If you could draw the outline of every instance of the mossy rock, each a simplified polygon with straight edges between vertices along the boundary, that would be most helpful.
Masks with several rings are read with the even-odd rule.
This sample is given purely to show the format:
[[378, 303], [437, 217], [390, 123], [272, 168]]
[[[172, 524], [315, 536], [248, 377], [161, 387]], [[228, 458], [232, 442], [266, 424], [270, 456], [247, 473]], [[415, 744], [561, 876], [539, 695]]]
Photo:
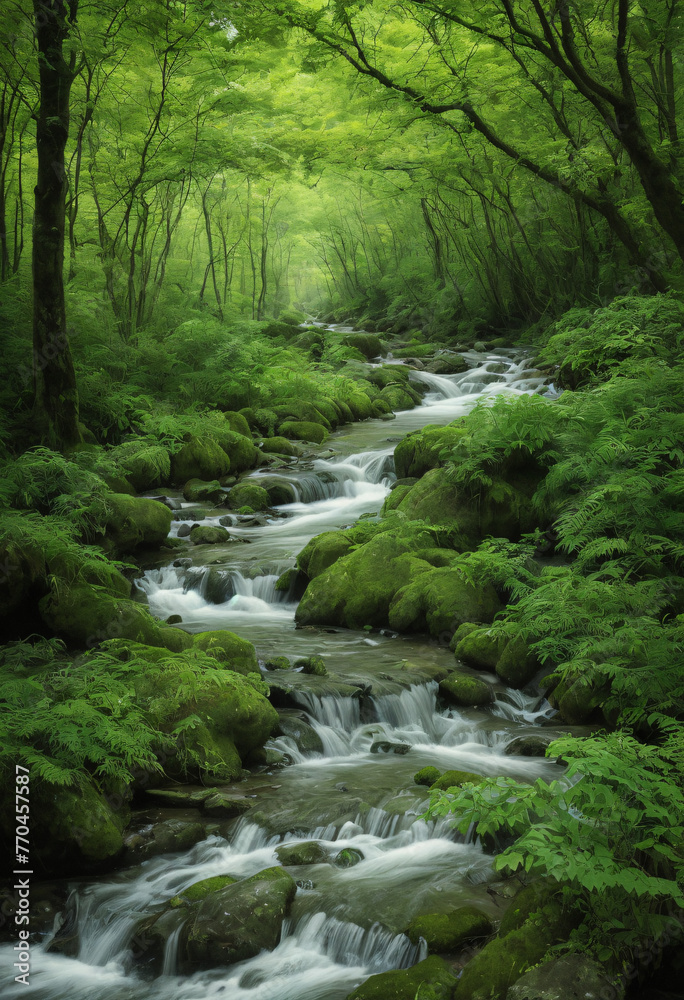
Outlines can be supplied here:
[[333, 423], [316, 404], [302, 400], [289, 400], [285, 403], [273, 407], [280, 424], [289, 421], [321, 423], [327, 431], [331, 431], [333, 424], [337, 424], [337, 412], [333, 409], [328, 411], [333, 418]]
[[388, 364], [369, 369], [366, 375], [366, 379], [381, 390], [390, 385], [408, 386], [410, 374], [408, 368], [404, 366]]
[[225, 543], [229, 541], [231, 537], [229, 532], [225, 528], [214, 525], [206, 525], [196, 524], [191, 528], [189, 538], [194, 545], [215, 544]]
[[441, 776], [442, 772], [437, 768], [433, 766], [426, 766], [417, 772], [414, 776], [414, 782], [419, 785], [428, 786], [432, 786]]
[[216, 630], [196, 634], [193, 639], [193, 648], [197, 649], [216, 659], [221, 665], [240, 674], [247, 675], [258, 672], [258, 663], [255, 649], [253, 644], [227, 630]]
[[387, 972], [372, 976], [348, 996], [346, 1000], [450, 1000], [457, 980], [449, 965], [438, 956], [431, 956], [409, 969]]
[[408, 386], [404, 387], [396, 385], [386, 386], [381, 392], [379, 399], [387, 404], [393, 413], [412, 409], [420, 403], [420, 397], [411, 390]]
[[49, 553], [46, 561], [45, 572], [57, 581], [55, 589], [59, 589], [64, 586], [68, 587], [88, 585], [103, 589], [109, 594], [116, 597], [128, 598], [131, 594], [131, 583], [113, 564], [106, 560], [93, 557], [84, 549], [78, 546], [73, 546], [60, 551]]
[[252, 482], [244, 481], [233, 487], [229, 492], [227, 502], [230, 509], [235, 510], [240, 510], [244, 507], [249, 507], [254, 511], [262, 511], [270, 508], [270, 501], [268, 492], [262, 487]]
[[159, 487], [169, 482], [171, 471], [171, 462], [170, 455], [167, 449], [160, 446], [151, 445], [139, 442], [133, 442], [121, 446], [110, 453], [123, 472], [127, 481], [131, 483], [135, 491], [140, 492]]
[[368, 419], [374, 416], [374, 405], [369, 396], [364, 392], [359, 390], [349, 392], [345, 395], [344, 400], [351, 413], [354, 420], [359, 421]]
[[477, 784], [482, 782], [484, 779], [482, 775], [471, 772], [456, 770], [447, 770], [430, 786], [430, 790], [441, 790], [445, 791], [452, 787], [460, 787], [464, 784], [469, 783]]
[[323, 753], [323, 743], [315, 729], [302, 719], [281, 713], [279, 725], [280, 734], [293, 740], [301, 752]]
[[457, 644], [454, 651], [456, 658], [474, 667], [494, 671], [508, 642], [508, 638], [491, 636], [486, 629], [474, 626]]
[[320, 422], [302, 421], [286, 421], [279, 426], [278, 431], [279, 435], [285, 438], [305, 441], [320, 444], [324, 442], [329, 434], [327, 430]]
[[270, 658], [264, 662], [264, 668], [271, 671], [280, 670], [290, 670], [292, 666], [289, 659], [283, 655]]
[[44, 623], [53, 633], [75, 645], [89, 648], [108, 639], [120, 638], [129, 639], [151, 646], [165, 646], [163, 632], [174, 630], [160, 628], [159, 624], [141, 605], [130, 600], [120, 599], [94, 589], [85, 584], [73, 587], [56, 588], [39, 602], [39, 612]]
[[328, 862], [328, 853], [317, 841], [306, 841], [301, 843], [280, 845], [275, 852], [279, 863], [284, 867], [319, 864]]
[[275, 475], [259, 476], [258, 483], [261, 488], [265, 489], [268, 495], [269, 505], [273, 507], [292, 504], [298, 500], [297, 491], [292, 483]]
[[400, 484], [390, 492], [385, 501], [382, 508], [382, 516], [384, 517], [392, 511], [396, 510], [412, 488], [412, 484]]
[[212, 437], [202, 437], [190, 436], [189, 440], [171, 458], [171, 481], [176, 484], [184, 484], [193, 479], [212, 481], [228, 475], [231, 470], [231, 463], [225, 451]]
[[224, 411], [223, 415], [229, 425], [230, 429], [237, 433], [251, 441], [251, 431], [250, 426], [246, 418], [242, 413], [235, 411]]
[[264, 439], [261, 443], [261, 449], [264, 453], [269, 454], [283, 455], [293, 457], [300, 457], [303, 451], [285, 437], [272, 437]]
[[352, 547], [352, 542], [343, 531], [330, 531], [321, 534], [313, 538], [299, 554], [297, 558], [297, 567], [311, 579], [315, 578], [341, 558], [347, 554]]
[[[545, 962], [527, 972], [510, 987], [507, 994], [507, 1000], [586, 1000], [605, 998], [609, 1000], [623, 1000], [626, 990], [624, 979], [608, 975], [605, 969], [594, 960], [585, 955], [569, 954]], [[667, 994], [659, 994], [664, 998]]]
[[429, 531], [421, 529], [416, 532], [381, 532], [361, 547], [340, 558], [310, 582], [297, 610], [296, 621], [304, 625], [334, 624], [352, 628], [362, 628], [367, 625], [382, 626], [388, 623], [390, 604], [398, 589], [405, 585], [417, 575], [431, 570], [430, 564], [412, 555], [412, 550], [423, 548], [430, 539]]
[[477, 707], [489, 704], [495, 699], [491, 686], [480, 679], [461, 671], [453, 671], [445, 680], [441, 681], [439, 686], [440, 694], [448, 701], [458, 706], [465, 707]]
[[373, 334], [367, 333], [352, 333], [344, 336], [342, 342], [346, 346], [352, 347], [357, 350], [367, 359], [371, 360], [382, 355], [384, 350], [380, 338]]
[[393, 599], [389, 611], [389, 626], [401, 632], [428, 632], [433, 636], [450, 638], [461, 623], [476, 620], [491, 622], [502, 606], [491, 584], [473, 585], [467, 581], [452, 567], [444, 567], [422, 574], [398, 592]]
[[436, 425], [428, 425], [420, 430], [410, 433], [396, 446], [394, 454], [397, 478], [420, 477], [432, 469], [443, 465], [445, 461], [440, 454], [443, 450], [454, 448], [468, 431], [462, 423], [457, 425], [440, 426]]
[[298, 323], [293, 325], [285, 322], [275, 321], [271, 321], [263, 326], [260, 332], [262, 336], [273, 339], [282, 337], [286, 340], [291, 340], [300, 332]]
[[297, 660], [294, 665], [294, 669], [300, 669], [305, 674], [319, 676], [327, 676], [328, 672], [323, 658], [315, 655]]
[[569, 725], [579, 725], [590, 721], [608, 698], [610, 693], [610, 684], [594, 684], [581, 678], [561, 682], [556, 688], [550, 698], [551, 704], [559, 710], [561, 720]]
[[[221, 875], [208, 878], [193, 884], [186, 889], [174, 899], [188, 903], [195, 903], [203, 901], [212, 893], [223, 889], [236, 883], [237, 879], [228, 875]], [[174, 905], [174, 900], [171, 900], [171, 905]]]
[[526, 971], [539, 963], [552, 945], [566, 940], [576, 922], [572, 915], [564, 912], [560, 903], [551, 897], [541, 906], [532, 904], [538, 912], [534, 912], [515, 929], [507, 930], [505, 916], [500, 928], [498, 937], [487, 944], [467, 965], [453, 995], [454, 1000], [496, 1000], [507, 995], [507, 991]]
[[215, 503], [224, 499], [226, 494], [217, 480], [210, 482], [206, 482], [196, 479], [191, 479], [183, 488], [183, 495], [185, 500], [191, 503], [211, 502]]
[[181, 963], [187, 969], [227, 966], [253, 957], [263, 950], [272, 951], [280, 941], [283, 922], [288, 914], [296, 892], [296, 881], [281, 867], [274, 867], [209, 894], [200, 904], [194, 920], [188, 931], [185, 946], [185, 961]]
[[131, 813], [125, 805], [112, 806], [105, 796], [87, 780], [83, 786], [76, 789], [35, 782], [36, 787], [32, 787], [31, 824], [32, 858], [43, 875], [50, 874], [58, 876], [106, 868], [122, 853], [124, 845], [122, 833]]
[[497, 676], [507, 685], [514, 688], [522, 688], [531, 681], [539, 669], [539, 661], [522, 637], [517, 637], [510, 640], [505, 647], [496, 665]]
[[488, 916], [477, 908], [468, 906], [459, 908], [448, 913], [427, 914], [414, 918], [409, 925], [407, 935], [413, 943], [418, 943], [421, 938], [425, 940], [430, 953], [454, 951], [467, 942], [487, 937], [493, 933], [493, 926]]
[[336, 868], [346, 869], [354, 867], [364, 860], [364, 856], [362, 852], [353, 848], [344, 848], [331, 858], [331, 862]]
[[103, 547], [118, 553], [128, 553], [142, 547], [157, 547], [162, 545], [170, 532], [173, 513], [164, 504], [150, 499], [131, 497], [124, 494], [112, 494], [106, 498], [109, 510], [104, 526], [106, 534]]

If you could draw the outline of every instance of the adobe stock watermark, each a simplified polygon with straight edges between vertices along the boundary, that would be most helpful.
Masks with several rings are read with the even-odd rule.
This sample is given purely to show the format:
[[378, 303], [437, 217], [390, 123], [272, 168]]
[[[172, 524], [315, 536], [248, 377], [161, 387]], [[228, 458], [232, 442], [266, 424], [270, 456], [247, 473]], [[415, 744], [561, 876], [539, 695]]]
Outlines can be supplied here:
[[29, 937], [30, 931], [30, 877], [33, 873], [30, 867], [30, 830], [29, 769], [17, 764], [15, 774], [15, 811], [16, 815], [15, 838], [15, 868], [13, 872], [15, 878], [13, 887], [18, 899], [14, 920], [17, 930], [18, 940], [13, 949], [15, 959], [13, 966], [16, 971], [15, 982], [29, 986], [31, 965]]

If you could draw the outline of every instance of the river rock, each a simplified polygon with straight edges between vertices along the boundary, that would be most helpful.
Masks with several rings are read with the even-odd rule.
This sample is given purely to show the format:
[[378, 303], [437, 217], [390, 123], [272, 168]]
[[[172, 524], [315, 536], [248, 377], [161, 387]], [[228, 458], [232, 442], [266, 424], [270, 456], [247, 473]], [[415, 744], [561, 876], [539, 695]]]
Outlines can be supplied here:
[[367, 333], [350, 333], [343, 337], [342, 343], [359, 351], [366, 359], [371, 360], [382, 355], [384, 349], [380, 338], [373, 334]]
[[440, 693], [447, 701], [462, 707], [476, 707], [490, 704], [494, 699], [494, 694], [490, 685], [478, 678], [461, 671], [454, 671], [446, 679], [441, 682], [439, 687]]
[[227, 502], [229, 507], [234, 510], [239, 510], [245, 507], [249, 507], [253, 511], [262, 511], [268, 509], [270, 502], [268, 492], [257, 484], [253, 482], [243, 481], [229, 491]]
[[171, 456], [171, 478], [173, 483], [184, 484], [192, 480], [210, 481], [217, 480], [231, 472], [231, 463], [226, 453], [212, 437], [199, 437], [191, 435], [189, 440], [182, 447], [179, 451]]
[[468, 365], [464, 358], [459, 355], [449, 354], [441, 354], [427, 365], [426, 370], [432, 374], [443, 375], [447, 375], [462, 374], [468, 370]]
[[288, 439], [301, 440], [318, 444], [324, 443], [328, 435], [328, 431], [320, 422], [306, 421], [299, 421], [289, 420], [282, 422], [278, 428], [278, 435]]
[[300, 843], [282, 845], [276, 849], [276, 856], [280, 864], [286, 867], [294, 866], [320, 864], [328, 862], [328, 853], [317, 841], [305, 841]]
[[183, 489], [183, 494], [186, 501], [194, 503], [207, 502], [217, 503], [225, 498], [225, 492], [218, 481], [207, 482], [197, 479], [192, 479], [186, 483]]
[[253, 801], [243, 796], [223, 790], [217, 790], [203, 801], [202, 806], [204, 813], [210, 816], [219, 817], [223, 819], [234, 818], [244, 815], [253, 807]]
[[491, 622], [502, 606], [492, 585], [487, 583], [474, 586], [463, 578], [454, 568], [446, 567], [432, 570], [419, 576], [396, 593], [391, 603], [389, 611], [389, 625], [400, 632], [428, 632], [432, 636], [450, 638], [457, 627], [464, 622], [475, 620]]
[[294, 664], [294, 669], [298, 669], [305, 674], [325, 677], [328, 673], [325, 663], [322, 657], [314, 655], [297, 660]]
[[425, 940], [430, 953], [454, 951], [468, 941], [486, 937], [493, 933], [493, 926], [488, 916], [477, 908], [468, 906], [459, 908], [448, 913], [425, 914], [414, 918], [409, 925], [407, 934], [411, 941], [417, 944], [421, 938]]
[[433, 782], [429, 790], [447, 790], [452, 787], [460, 787], [467, 783], [471, 783], [475, 784], [480, 783], [484, 780], [482, 775], [471, 772], [456, 770], [448, 770]]
[[143, 606], [131, 600], [119, 599], [86, 585], [56, 588], [39, 602], [39, 612], [44, 623], [53, 633], [78, 646], [89, 648], [105, 640], [117, 638], [127, 638], [152, 646], [165, 646], [167, 641], [175, 643], [183, 641], [173, 635], [177, 630], [160, 626]]
[[349, 552], [352, 547], [352, 542], [343, 531], [329, 531], [314, 537], [297, 556], [297, 566], [309, 579], [313, 579]]
[[223, 415], [229, 426], [232, 431], [244, 437], [248, 440], [251, 440], [251, 430], [248, 421], [242, 413], [228, 410], [229, 411], [223, 411]]
[[504, 753], [508, 756], [545, 757], [547, 748], [553, 740], [549, 737], [533, 734], [535, 735], [522, 736], [515, 739], [505, 747]]
[[216, 659], [222, 666], [241, 674], [246, 675], [259, 672], [258, 663], [255, 649], [253, 644], [226, 630], [197, 633], [193, 638], [192, 647], [197, 649]]
[[144, 498], [133, 497], [122, 494], [112, 494], [108, 499], [108, 513], [104, 523], [105, 532], [104, 547], [109, 551], [120, 553], [129, 553], [143, 547], [158, 547], [164, 542], [170, 531], [172, 517], [172, 513], [164, 504]]
[[411, 744], [397, 743], [389, 741], [376, 741], [372, 743], [370, 750], [371, 754], [390, 754], [405, 755], [411, 751]]
[[269, 671], [280, 670], [289, 670], [293, 668], [288, 658], [284, 656], [276, 656], [264, 661], [264, 668]]
[[436, 956], [431, 956], [409, 969], [387, 972], [372, 976], [348, 995], [347, 1000], [419, 1000], [423, 995], [433, 1000], [450, 1000], [457, 980], [449, 965], [442, 959]]
[[191, 969], [230, 965], [257, 955], [262, 950], [273, 950], [279, 942], [283, 923], [296, 893], [296, 881], [281, 867], [274, 867], [209, 894], [201, 903], [187, 935], [185, 968]]
[[201, 786], [185, 785], [187, 786], [176, 786], [169, 788], [151, 788], [146, 790], [146, 795], [160, 805], [182, 808], [200, 808], [205, 800], [214, 794], [214, 789]]
[[418, 771], [414, 776], [414, 782], [419, 785], [428, 786], [432, 786], [441, 776], [442, 772], [437, 768], [433, 766], [427, 766]]
[[362, 852], [353, 848], [343, 848], [340, 852], [333, 856], [331, 860], [333, 865], [339, 868], [346, 869], [355, 866], [365, 859]]
[[460, 635], [459, 641], [454, 646], [454, 651], [456, 658], [474, 667], [495, 671], [499, 661], [508, 641], [507, 637], [491, 636], [486, 628], [481, 628], [469, 622], [460, 627], [465, 630], [467, 624], [468, 626], [467, 634], [463, 634], [460, 628], [456, 635]]
[[301, 457], [302, 450], [285, 437], [274, 437], [264, 439], [261, 443], [261, 450], [267, 454], [271, 454], [282, 455], [292, 457]]
[[608, 976], [600, 965], [587, 956], [576, 954], [570, 954], [547, 961], [525, 973], [508, 991], [506, 1000], [606, 1000], [622, 1000], [625, 995], [625, 984], [616, 978]]
[[189, 537], [192, 543], [196, 545], [212, 544], [228, 543], [231, 539], [229, 532], [224, 528], [219, 526], [205, 525], [194, 525], [191, 529]]
[[506, 645], [496, 666], [497, 676], [510, 687], [521, 688], [531, 681], [539, 669], [540, 663], [523, 638], [519, 636], [510, 640]]
[[204, 827], [195, 811], [189, 809], [184, 816], [168, 814], [163, 810], [136, 813], [124, 837], [124, 844], [127, 863], [136, 863], [151, 857], [169, 853], [185, 851], [204, 839], [206, 835]]
[[281, 734], [293, 740], [301, 752], [323, 753], [323, 744], [319, 735], [313, 727], [297, 716], [280, 712], [279, 730]]
[[399, 481], [412, 477], [416, 480], [430, 470], [443, 464], [444, 460], [441, 456], [442, 451], [456, 447], [466, 433], [466, 429], [461, 420], [444, 427], [439, 425], [428, 425], [420, 430], [409, 433], [395, 448], [394, 457], [397, 476]]

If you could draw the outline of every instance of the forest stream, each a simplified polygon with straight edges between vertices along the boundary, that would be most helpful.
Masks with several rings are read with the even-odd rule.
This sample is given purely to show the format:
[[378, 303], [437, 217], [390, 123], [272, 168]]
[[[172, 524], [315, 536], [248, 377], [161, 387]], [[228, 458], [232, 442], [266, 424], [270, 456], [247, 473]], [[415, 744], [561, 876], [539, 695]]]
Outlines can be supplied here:
[[[184, 1000], [223, 998], [242, 1000], [342, 1000], [370, 974], [411, 966], [428, 955], [423, 941], [414, 944], [400, 931], [415, 913], [441, 912], [472, 903], [496, 923], [504, 910], [508, 887], [493, 873], [492, 860], [474, 836], [459, 836], [447, 820], [426, 822], [421, 816], [428, 804], [427, 789], [414, 783], [413, 774], [428, 765], [531, 780], [559, 777], [554, 761], [505, 754], [512, 740], [548, 725], [554, 710], [536, 695], [506, 688], [490, 673], [477, 674], [494, 687], [495, 699], [487, 710], [444, 708], [432, 673], [454, 657], [446, 645], [378, 630], [296, 628], [293, 594], [276, 591], [276, 583], [311, 537], [378, 514], [394, 480], [393, 449], [404, 434], [429, 424], [447, 424], [491, 394], [552, 394], [521, 349], [467, 354], [468, 372], [446, 377], [416, 371], [410, 376], [426, 390], [421, 407], [399, 413], [393, 422], [374, 419], [335, 432], [314, 461], [251, 474], [250, 479], [276, 475], [293, 488], [296, 501], [273, 510], [257, 524], [244, 515], [232, 515], [230, 545], [202, 546], [192, 561], [167, 554], [138, 580], [140, 595], [159, 619], [179, 614], [185, 630], [229, 629], [255, 644], [261, 663], [275, 656], [322, 656], [331, 677], [317, 677], [294, 671], [262, 671], [282, 718], [307, 727], [314, 749], [304, 750], [288, 735], [272, 739], [267, 748], [279, 766], [263, 767], [236, 787], [254, 803], [246, 816], [209, 825], [207, 837], [183, 854], [162, 855], [110, 876], [73, 883], [66, 923], [76, 944], [67, 955], [51, 949], [51, 938], [34, 949], [32, 994], [44, 1000], [86, 1000], [91, 997]], [[283, 846], [305, 844], [300, 863], [287, 869], [297, 881], [297, 894], [277, 947], [236, 965], [183, 974], [176, 959], [183, 926], [183, 908], [174, 910], [157, 968], [148, 967], [144, 927], [175, 897], [200, 880], [226, 875], [243, 879], [280, 864]], [[205, 524], [226, 523], [225, 511], [204, 503]], [[11, 983], [11, 958], [5, 956], [6, 996], [20, 996], [23, 986]], [[181, 529], [184, 509], [199, 505], [183, 504], [171, 532]]]

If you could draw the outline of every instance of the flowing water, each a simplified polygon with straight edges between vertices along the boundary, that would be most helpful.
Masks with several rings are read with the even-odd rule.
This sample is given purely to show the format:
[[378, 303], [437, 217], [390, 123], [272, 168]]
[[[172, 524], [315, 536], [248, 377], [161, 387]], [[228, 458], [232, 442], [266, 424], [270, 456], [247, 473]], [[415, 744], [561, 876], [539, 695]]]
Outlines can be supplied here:
[[[355, 985], [376, 972], [408, 967], [425, 956], [425, 944], [413, 945], [402, 932], [413, 913], [442, 911], [473, 902], [496, 919], [500, 913], [490, 858], [475, 839], [458, 835], [446, 821], [426, 822], [427, 790], [413, 782], [414, 772], [427, 765], [530, 780], [558, 776], [555, 763], [505, 755], [504, 748], [515, 736], [528, 734], [554, 713], [533, 695], [506, 689], [486, 673], [480, 676], [493, 685], [495, 700], [487, 710], [443, 708], [430, 671], [453, 663], [453, 655], [435, 643], [375, 630], [371, 633], [334, 629], [295, 629], [295, 595], [276, 591], [276, 581], [312, 536], [349, 525], [363, 515], [377, 515], [394, 479], [393, 452], [397, 439], [426, 424], [445, 424], [468, 412], [483, 396], [547, 392], [543, 379], [520, 352], [497, 351], [492, 354], [467, 353], [468, 373], [453, 377], [412, 371], [411, 377], [425, 394], [422, 406], [398, 414], [395, 421], [370, 420], [335, 433], [317, 458], [250, 478], [276, 477], [290, 488], [293, 501], [260, 519], [232, 515], [230, 544], [200, 547], [189, 560], [149, 569], [138, 584], [153, 613], [163, 619], [178, 613], [187, 631], [227, 628], [255, 643], [259, 657], [321, 655], [333, 675], [358, 689], [354, 698], [326, 680], [289, 671], [267, 675], [273, 684], [286, 679], [293, 718], [306, 721], [316, 736], [316, 749], [304, 752], [286, 735], [269, 744], [290, 762], [284, 769], [254, 774], [238, 787], [257, 801], [247, 817], [217, 825], [217, 831], [185, 853], [158, 857], [112, 876], [75, 885], [68, 905], [70, 923], [78, 929], [78, 952], [69, 957], [41, 946], [33, 946], [30, 994], [49, 1000], [200, 1000], [343, 1000]], [[300, 886], [278, 947], [237, 965], [181, 975], [177, 962], [182, 923], [172, 929], [155, 966], [150, 965], [144, 929], [172, 897], [200, 880], [218, 875], [246, 877], [279, 863], [278, 846], [315, 840], [332, 858], [345, 848], [358, 852], [363, 860], [349, 869], [326, 863], [289, 868]], [[373, 752], [382, 740], [411, 748], [403, 754]], [[217, 523], [227, 512], [204, 504], [207, 524]], [[396, 666], [403, 660], [413, 665], [409, 681], [400, 681]], [[7, 980], [3, 996], [21, 996], [25, 988]], [[10, 946], [4, 947], [3, 970], [11, 969]], [[174, 532], [184, 523], [182, 508]]]

